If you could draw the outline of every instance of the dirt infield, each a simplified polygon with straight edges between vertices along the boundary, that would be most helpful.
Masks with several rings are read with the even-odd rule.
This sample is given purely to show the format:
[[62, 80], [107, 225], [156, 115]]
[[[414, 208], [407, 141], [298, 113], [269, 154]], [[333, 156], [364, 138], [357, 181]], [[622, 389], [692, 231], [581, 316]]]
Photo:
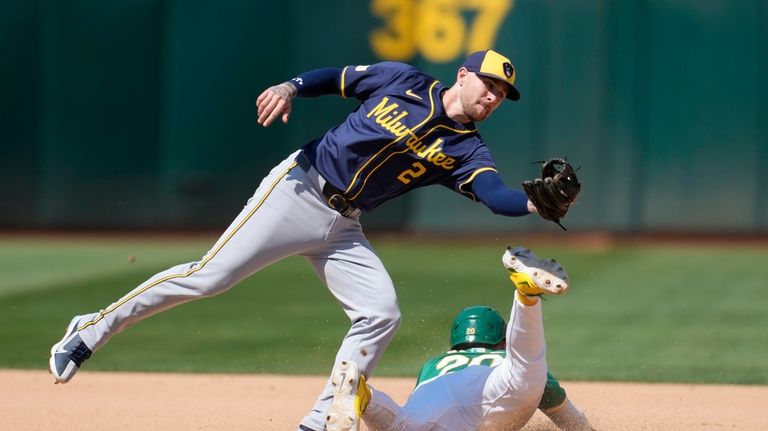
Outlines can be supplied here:
[[[203, 375], [83, 372], [67, 385], [54, 385], [51, 376], [41, 371], [0, 370], [0, 430], [7, 430], [201, 430], [221, 430], [292, 431], [305, 412], [310, 407], [325, 379], [320, 377], [250, 375]], [[768, 386], [638, 384], [564, 382], [570, 397], [583, 408], [597, 430], [768, 430]], [[402, 403], [412, 387], [413, 379], [374, 378], [372, 383]], [[538, 413], [523, 430], [557, 430], [546, 418]]]

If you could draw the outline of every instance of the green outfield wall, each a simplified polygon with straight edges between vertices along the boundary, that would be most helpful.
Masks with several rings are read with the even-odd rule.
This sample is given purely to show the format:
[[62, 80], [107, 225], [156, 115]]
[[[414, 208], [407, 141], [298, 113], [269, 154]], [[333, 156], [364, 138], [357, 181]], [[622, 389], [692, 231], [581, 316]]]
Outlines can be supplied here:
[[[355, 102], [329, 96], [296, 102], [291, 122], [264, 129], [256, 125], [254, 99], [265, 88], [312, 68], [393, 60], [411, 62], [449, 84], [464, 56], [475, 49], [493, 48], [508, 54], [517, 68], [521, 102], [504, 104], [480, 129], [509, 185], [538, 173], [531, 162], [559, 154], [578, 164], [585, 191], [565, 223], [573, 230], [733, 232], [768, 232], [768, 132], [768, 2], [757, 0], [612, 0], [594, 1], [514, 0], [357, 0], [330, 1], [196, 0], [5, 0], [0, 3], [0, 188], [0, 228], [143, 229], [220, 229], [232, 219], [270, 168], [287, 154], [345, 117]], [[403, 196], [364, 218], [368, 228], [392, 229], [548, 231], [559, 228], [532, 217], [516, 220], [493, 216], [488, 210], [438, 186]]]

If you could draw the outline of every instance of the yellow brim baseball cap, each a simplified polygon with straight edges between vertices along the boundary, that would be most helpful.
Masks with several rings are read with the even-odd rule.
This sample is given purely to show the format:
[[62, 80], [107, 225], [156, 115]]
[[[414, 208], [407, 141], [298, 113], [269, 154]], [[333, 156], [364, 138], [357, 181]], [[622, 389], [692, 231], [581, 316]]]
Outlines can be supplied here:
[[492, 50], [485, 50], [472, 53], [467, 58], [463, 65], [466, 69], [479, 75], [503, 81], [508, 84], [509, 90], [506, 97], [511, 100], [516, 101], [520, 99], [520, 94], [514, 85], [516, 78], [516, 71], [510, 60], [497, 52]]

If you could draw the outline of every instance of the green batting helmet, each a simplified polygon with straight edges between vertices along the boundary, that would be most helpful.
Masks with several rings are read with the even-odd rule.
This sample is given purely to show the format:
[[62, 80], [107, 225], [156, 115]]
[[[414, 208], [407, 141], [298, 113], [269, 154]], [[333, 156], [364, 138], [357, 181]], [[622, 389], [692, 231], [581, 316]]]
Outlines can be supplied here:
[[454, 349], [458, 346], [468, 344], [471, 346], [480, 345], [494, 345], [500, 342], [505, 338], [506, 328], [506, 322], [500, 313], [496, 310], [487, 306], [473, 306], [464, 309], [457, 315], [452, 324], [450, 339], [451, 348]]

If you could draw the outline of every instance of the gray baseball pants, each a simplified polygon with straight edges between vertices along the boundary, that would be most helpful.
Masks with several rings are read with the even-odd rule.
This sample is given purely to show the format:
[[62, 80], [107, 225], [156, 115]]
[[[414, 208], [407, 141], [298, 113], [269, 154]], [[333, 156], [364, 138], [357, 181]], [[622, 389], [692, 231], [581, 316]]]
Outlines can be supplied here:
[[[292, 255], [305, 256], [351, 320], [351, 328], [344, 338], [335, 360], [352, 360], [358, 363], [363, 374], [370, 375], [399, 326], [401, 316], [394, 286], [382, 263], [363, 233], [359, 220], [359, 209], [346, 218], [328, 207], [321, 191], [325, 181], [313, 167], [307, 173], [295, 163], [297, 151], [275, 167], [262, 182], [243, 210], [201, 260], [176, 266], [157, 274], [100, 312], [83, 316], [78, 327], [81, 338], [92, 351], [98, 350], [114, 335], [147, 317], [188, 301], [223, 293], [242, 280], [270, 264]], [[303, 425], [316, 430], [324, 430], [326, 412], [332, 399], [330, 379], [310, 412], [302, 421]]]

